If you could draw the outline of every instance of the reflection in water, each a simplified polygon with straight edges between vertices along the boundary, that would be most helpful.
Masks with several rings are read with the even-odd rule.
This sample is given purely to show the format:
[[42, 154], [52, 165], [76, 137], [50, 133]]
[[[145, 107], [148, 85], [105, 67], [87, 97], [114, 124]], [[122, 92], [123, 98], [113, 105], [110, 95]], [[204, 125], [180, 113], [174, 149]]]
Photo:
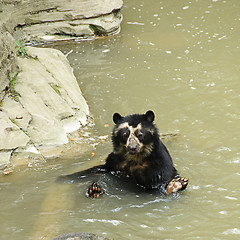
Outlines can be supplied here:
[[[96, 123], [92, 136], [110, 135], [111, 129], [104, 124], [112, 125], [111, 121], [113, 112], [119, 112], [124, 115], [135, 113], [143, 113], [151, 108], [156, 114], [156, 123], [161, 132], [180, 131], [180, 136], [166, 144], [180, 173], [190, 178], [189, 188], [183, 193], [171, 198], [152, 194], [138, 193], [122, 188], [113, 180], [108, 180], [106, 175], [101, 182], [106, 184], [106, 193], [103, 198], [95, 200], [85, 198], [85, 192], [90, 182], [85, 182], [67, 185], [69, 187], [58, 194], [52, 194], [59, 186], [54, 182], [57, 176], [87, 168], [101, 162], [111, 150], [110, 142], [103, 143], [95, 149], [96, 156], [91, 158], [91, 153], [66, 160], [56, 160], [50, 163], [33, 166], [32, 169], [16, 169], [14, 174], [0, 179], [1, 197], [1, 239], [12, 238], [25, 239], [40, 232], [36, 226], [42, 227], [42, 237], [47, 231], [42, 224], [47, 218], [52, 220], [51, 226], [57, 226], [52, 232], [57, 233], [86, 231], [117, 239], [179, 239], [179, 235], [183, 239], [239, 239], [239, 168], [239, 133], [240, 129], [239, 118], [239, 78], [240, 74], [239, 41], [239, 0], [179, 1], [134, 0], [124, 2], [122, 32], [117, 36], [62, 46], [57, 46], [68, 56]], [[55, 203], [61, 197], [63, 202], [57, 212], [52, 212], [45, 206]]]

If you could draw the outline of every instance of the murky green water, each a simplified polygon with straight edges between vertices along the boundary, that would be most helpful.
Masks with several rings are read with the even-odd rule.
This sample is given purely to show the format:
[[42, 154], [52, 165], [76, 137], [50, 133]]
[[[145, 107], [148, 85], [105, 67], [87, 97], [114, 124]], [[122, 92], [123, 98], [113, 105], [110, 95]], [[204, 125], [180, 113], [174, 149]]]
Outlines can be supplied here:
[[[56, 176], [81, 170], [102, 161], [111, 150], [111, 144], [108, 140], [82, 156], [76, 154], [68, 159], [58, 159], [41, 164], [37, 162], [25, 168], [16, 168], [14, 174], [0, 178], [0, 204], [1, 210], [0, 239], [48, 239], [65, 232], [91, 232], [116, 239], [240, 239], [240, 195], [239, 191], [240, 173], [239, 167], [240, 155], [239, 144], [240, 120], [240, 89], [239, 85], [240, 71], [240, 4], [240, 0], [164, 1], [149, 0], [141, 1], [124, 1], [122, 30], [120, 35], [101, 39], [62, 46], [58, 47], [68, 56], [96, 123], [91, 135], [93, 141], [98, 136], [110, 134], [112, 125], [112, 114], [117, 111], [124, 115], [132, 113], [143, 113], [149, 109], [156, 113], [156, 123], [161, 132], [179, 131], [181, 135], [166, 144], [181, 175], [190, 179], [189, 188], [180, 195], [168, 198], [152, 194], [140, 193], [126, 189], [115, 179], [108, 176], [102, 176], [100, 180], [107, 192], [102, 199], [92, 200], [85, 197], [85, 191], [89, 183], [85, 182], [67, 185], [55, 184]], [[92, 151], [96, 153], [95, 157], [90, 156]], [[103, 126], [110, 123], [110, 127]]]

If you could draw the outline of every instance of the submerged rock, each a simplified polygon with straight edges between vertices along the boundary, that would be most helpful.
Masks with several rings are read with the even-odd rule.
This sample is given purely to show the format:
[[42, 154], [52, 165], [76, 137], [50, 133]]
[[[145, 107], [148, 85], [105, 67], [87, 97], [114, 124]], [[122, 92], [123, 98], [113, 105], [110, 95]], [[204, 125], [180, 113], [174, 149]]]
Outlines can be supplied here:
[[108, 238], [104, 238], [106, 237], [99, 236], [95, 234], [89, 233], [85, 233], [79, 232], [81, 233], [71, 233], [63, 234], [53, 239], [54, 240], [111, 240]]

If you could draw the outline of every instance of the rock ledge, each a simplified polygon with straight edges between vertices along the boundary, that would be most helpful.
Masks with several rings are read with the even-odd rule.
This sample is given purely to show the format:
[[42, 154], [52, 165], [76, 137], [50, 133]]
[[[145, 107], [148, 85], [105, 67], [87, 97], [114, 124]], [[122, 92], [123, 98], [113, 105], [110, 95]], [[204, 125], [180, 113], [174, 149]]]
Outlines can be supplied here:
[[56, 147], [71, 144], [70, 136], [86, 124], [89, 110], [67, 60], [65, 56], [59, 51], [51, 49], [42, 49], [27, 47], [27, 55], [23, 57], [16, 57], [16, 40], [24, 42], [37, 43], [67, 40], [92, 39], [97, 36], [104, 36], [119, 33], [122, 17], [120, 10], [123, 4], [122, 0], [90, 0], [86, 1], [72, 0], [34, 0], [30, 1], [24, 0], [5, 0], [0, 2], [0, 123], [0, 169], [6, 168], [15, 159], [28, 158], [41, 159], [55, 155], [51, 149], [57, 152], [62, 151]]
[[89, 113], [88, 105], [83, 97], [74, 75], [66, 57], [58, 50], [46, 48], [43, 49], [31, 47], [26, 47], [27, 51], [28, 57], [18, 57], [17, 61], [20, 71], [16, 78], [14, 85], [14, 92], [10, 90], [6, 94], [3, 100], [0, 110], [0, 117], [1, 123], [0, 132], [1, 136], [0, 143], [0, 156], [2, 160], [2, 168], [8, 163], [10, 156], [22, 154], [30, 156], [33, 155], [40, 157], [48, 157], [43, 148], [53, 148], [60, 145], [64, 145], [69, 143], [69, 134], [73, 133], [86, 124]]

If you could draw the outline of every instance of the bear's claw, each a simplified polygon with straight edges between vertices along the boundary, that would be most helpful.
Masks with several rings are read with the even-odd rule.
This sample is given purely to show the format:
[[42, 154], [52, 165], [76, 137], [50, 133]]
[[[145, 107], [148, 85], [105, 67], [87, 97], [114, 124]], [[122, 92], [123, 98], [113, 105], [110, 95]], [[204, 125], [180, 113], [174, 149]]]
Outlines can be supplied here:
[[187, 187], [188, 183], [188, 179], [184, 178], [174, 178], [176, 179], [172, 179], [169, 183], [166, 188], [166, 194], [170, 194], [175, 192], [184, 190]]
[[99, 185], [95, 182], [94, 181], [88, 189], [87, 195], [92, 198], [97, 198], [102, 196], [104, 192], [103, 191]]

